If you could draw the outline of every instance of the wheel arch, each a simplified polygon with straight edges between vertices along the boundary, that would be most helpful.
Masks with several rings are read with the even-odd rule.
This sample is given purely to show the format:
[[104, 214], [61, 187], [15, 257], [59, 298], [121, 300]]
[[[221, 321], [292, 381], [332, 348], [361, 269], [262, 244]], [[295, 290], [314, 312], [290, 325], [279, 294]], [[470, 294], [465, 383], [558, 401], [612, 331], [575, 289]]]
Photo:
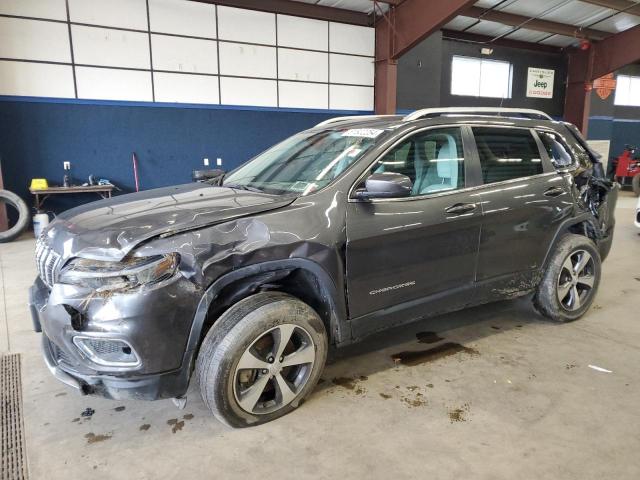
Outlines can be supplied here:
[[338, 289], [328, 273], [318, 263], [305, 259], [287, 259], [261, 263], [240, 268], [221, 276], [206, 290], [199, 303], [192, 326], [185, 355], [185, 361], [193, 366], [197, 351], [204, 336], [220, 315], [238, 301], [260, 291], [271, 290], [288, 293], [310, 305], [319, 315], [325, 324], [330, 343], [342, 343], [350, 339], [350, 330], [347, 323], [347, 311], [344, 293]]
[[543, 267], [546, 268], [549, 261], [558, 244], [565, 235], [570, 233], [584, 236], [592, 240], [598, 249], [601, 238], [595, 218], [587, 213], [567, 219], [558, 228], [547, 250], [543, 263]]

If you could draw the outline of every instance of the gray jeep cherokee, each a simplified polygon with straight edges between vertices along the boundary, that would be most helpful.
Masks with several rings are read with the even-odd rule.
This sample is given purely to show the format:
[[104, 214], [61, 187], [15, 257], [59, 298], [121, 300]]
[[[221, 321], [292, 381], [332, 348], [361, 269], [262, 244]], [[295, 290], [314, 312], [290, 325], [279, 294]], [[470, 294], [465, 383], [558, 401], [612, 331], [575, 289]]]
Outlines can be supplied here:
[[218, 419], [234, 427], [258, 425], [294, 410], [313, 389], [323, 369], [329, 345], [342, 346], [383, 329], [470, 306], [533, 293], [533, 305], [540, 314], [557, 321], [572, 321], [583, 315], [592, 304], [601, 276], [601, 264], [612, 244], [617, 187], [605, 179], [601, 163], [573, 125], [555, 121], [538, 111], [506, 109], [427, 109], [406, 116], [375, 116], [333, 119], [287, 139], [224, 176], [205, 182], [157, 189], [88, 204], [60, 214], [37, 241], [36, 258], [39, 275], [30, 291], [30, 305], [35, 328], [42, 336], [44, 358], [51, 372], [61, 381], [84, 393], [116, 398], [182, 398], [194, 374], [205, 402]]

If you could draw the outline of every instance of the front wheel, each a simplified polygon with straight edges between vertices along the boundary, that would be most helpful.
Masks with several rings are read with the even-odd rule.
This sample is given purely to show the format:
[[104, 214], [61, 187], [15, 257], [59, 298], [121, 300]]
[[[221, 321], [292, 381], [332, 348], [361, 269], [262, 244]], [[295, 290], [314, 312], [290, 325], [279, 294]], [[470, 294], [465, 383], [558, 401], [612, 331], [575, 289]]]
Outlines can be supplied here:
[[601, 259], [595, 244], [588, 238], [580, 235], [568, 234], [560, 241], [549, 261], [546, 270], [534, 296], [534, 306], [539, 313], [555, 321], [564, 322], [576, 320], [582, 316], [590, 307], [594, 299], [601, 278]]
[[238, 428], [262, 424], [283, 416], [298, 407], [315, 386], [323, 370], [328, 348], [327, 334], [322, 321], [313, 309], [303, 302], [289, 295], [278, 292], [265, 292], [253, 295], [239, 302], [224, 313], [211, 328], [204, 340], [197, 359], [196, 374], [204, 402], [218, 419], [229, 426]]

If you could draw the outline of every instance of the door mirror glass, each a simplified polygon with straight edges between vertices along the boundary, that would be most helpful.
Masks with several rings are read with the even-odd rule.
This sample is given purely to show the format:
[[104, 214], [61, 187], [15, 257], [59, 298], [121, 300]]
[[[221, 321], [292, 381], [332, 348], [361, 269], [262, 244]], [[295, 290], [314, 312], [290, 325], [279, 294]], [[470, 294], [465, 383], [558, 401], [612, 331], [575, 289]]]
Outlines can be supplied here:
[[356, 198], [362, 199], [383, 198], [390, 198], [407, 197], [411, 195], [413, 185], [408, 176], [393, 172], [385, 172], [381, 173], [374, 173], [367, 178], [365, 182], [365, 188], [356, 190], [355, 194]]

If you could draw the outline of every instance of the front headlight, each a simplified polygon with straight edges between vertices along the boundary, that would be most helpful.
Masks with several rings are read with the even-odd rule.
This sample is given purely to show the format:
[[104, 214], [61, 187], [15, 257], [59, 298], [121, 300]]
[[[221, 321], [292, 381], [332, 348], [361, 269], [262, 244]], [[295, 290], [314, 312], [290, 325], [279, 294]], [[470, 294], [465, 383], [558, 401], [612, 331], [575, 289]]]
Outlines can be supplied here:
[[79, 258], [71, 260], [63, 269], [58, 279], [59, 283], [81, 286], [98, 291], [128, 290], [139, 286], [157, 283], [174, 275], [178, 265], [178, 255], [173, 253], [146, 257], [139, 257], [131, 256], [121, 261], [115, 262], [94, 260]]

